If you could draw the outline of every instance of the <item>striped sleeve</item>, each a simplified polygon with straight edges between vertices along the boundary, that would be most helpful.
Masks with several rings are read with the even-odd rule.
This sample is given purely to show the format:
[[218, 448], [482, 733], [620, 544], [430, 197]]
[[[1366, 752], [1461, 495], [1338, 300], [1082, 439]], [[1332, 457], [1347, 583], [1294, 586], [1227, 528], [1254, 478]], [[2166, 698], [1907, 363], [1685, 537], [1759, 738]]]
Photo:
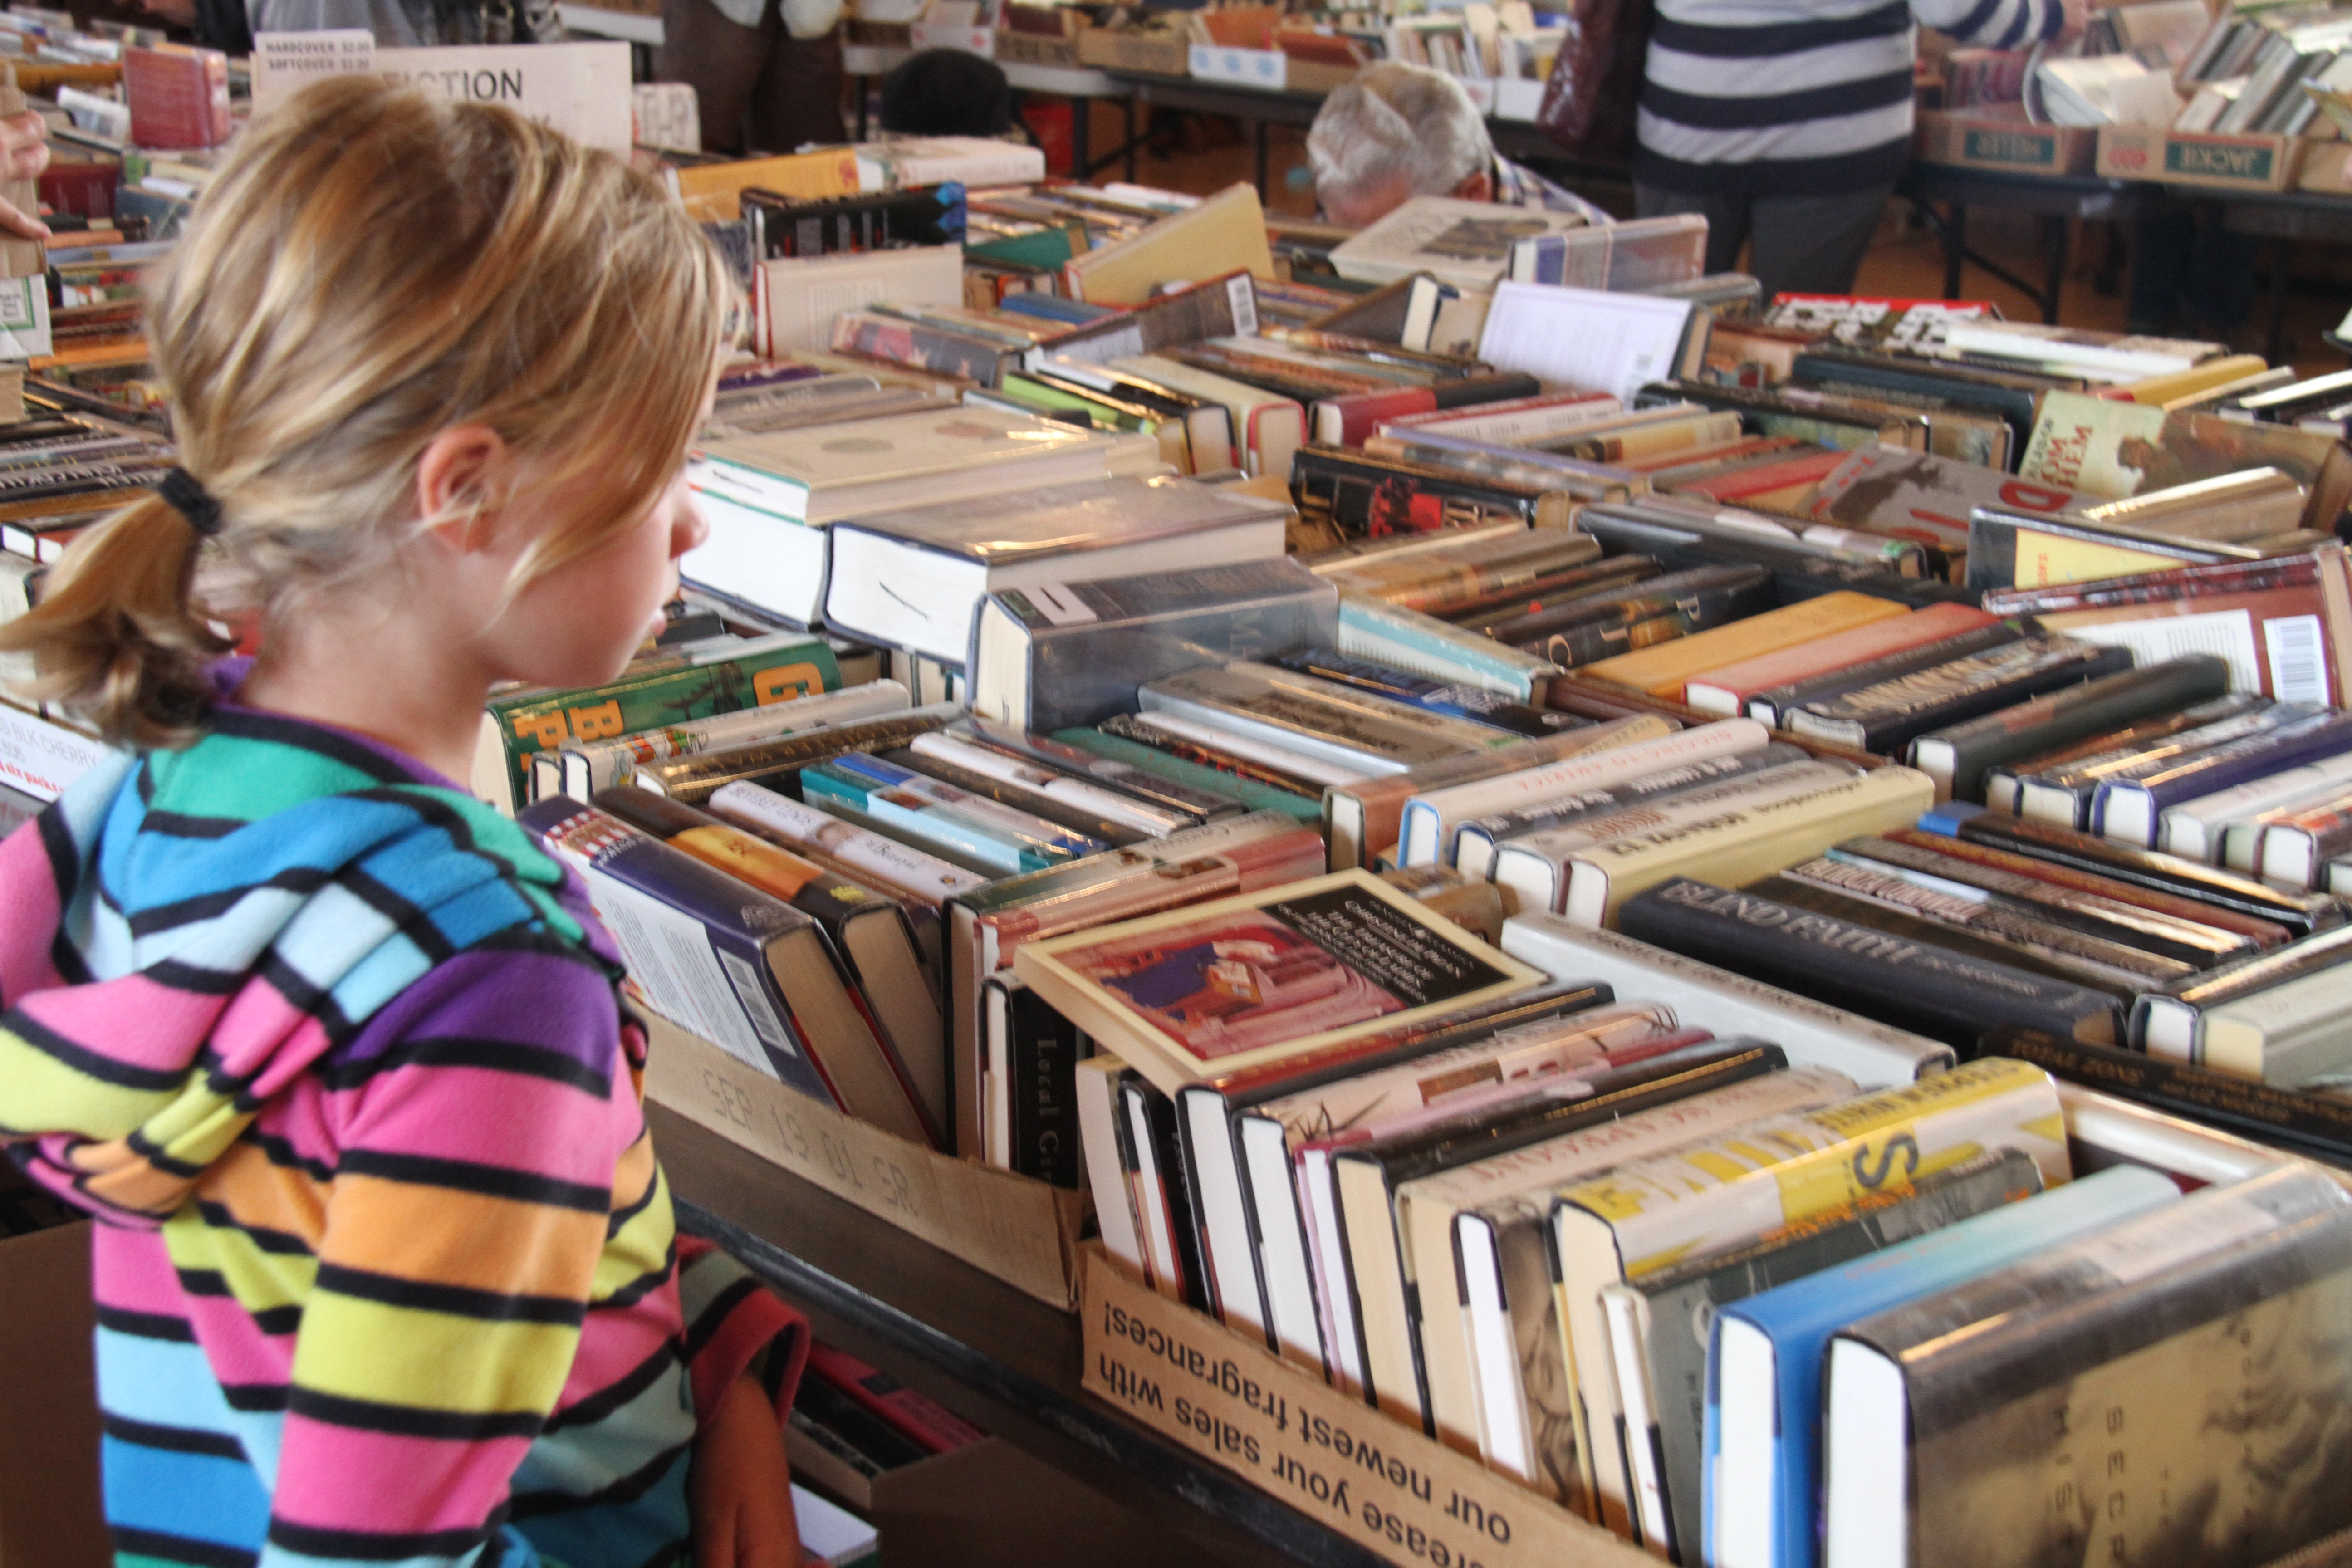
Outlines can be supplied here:
[[605, 976], [587, 961], [555, 951], [476, 950], [448, 959], [386, 1010], [402, 1015], [377, 1055], [336, 1062], [327, 1111], [341, 1154], [326, 1208], [316, 1275], [298, 1332], [264, 1565], [359, 1562], [531, 1563], [537, 1553], [506, 1521], [512, 1476], [564, 1392], [605, 1252], [616, 1176], [646, 1141], [630, 1073], [620, 1070], [617, 1009]]
[[1912, 0], [1912, 9], [1920, 22], [1943, 32], [1966, 45], [2005, 49], [2026, 47], [2054, 36], [2063, 23], [2063, 10], [2057, 0]]

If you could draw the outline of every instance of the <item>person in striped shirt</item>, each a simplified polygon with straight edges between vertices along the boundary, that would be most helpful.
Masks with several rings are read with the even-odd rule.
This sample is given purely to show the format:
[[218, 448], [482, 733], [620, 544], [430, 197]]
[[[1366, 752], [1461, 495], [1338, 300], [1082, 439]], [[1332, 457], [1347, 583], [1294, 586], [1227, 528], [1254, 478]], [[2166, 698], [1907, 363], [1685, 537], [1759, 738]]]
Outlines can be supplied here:
[[1744, 245], [1767, 300], [1778, 292], [1848, 293], [1884, 207], [1907, 164], [1912, 133], [1916, 25], [1925, 24], [1969, 45], [2011, 49], [2080, 33], [2087, 0], [1657, 0], [1638, 107], [1633, 173], [1639, 217], [1696, 213], [1708, 219], [1707, 272], [1733, 271]]
[[[246, 132], [152, 287], [151, 342], [173, 401], [181, 460], [154, 495], [87, 531], [0, 646], [34, 658], [39, 692], [79, 710], [121, 746], [0, 848], [0, 1144], [39, 1182], [91, 1214], [105, 1509], [123, 1568], [533, 1567], [787, 1568], [801, 1562], [779, 1426], [806, 1352], [805, 1327], [729, 1258], [680, 1238], [638, 1098], [645, 1038], [619, 995], [620, 963], [575, 879], [461, 785], [492, 683], [586, 684], [615, 675], [659, 621], [677, 556], [702, 536], [679, 480], [736, 300], [721, 262], [653, 180], [504, 110], [351, 76], [313, 85]], [[223, 661], [208, 616], [259, 626], [258, 657]]]

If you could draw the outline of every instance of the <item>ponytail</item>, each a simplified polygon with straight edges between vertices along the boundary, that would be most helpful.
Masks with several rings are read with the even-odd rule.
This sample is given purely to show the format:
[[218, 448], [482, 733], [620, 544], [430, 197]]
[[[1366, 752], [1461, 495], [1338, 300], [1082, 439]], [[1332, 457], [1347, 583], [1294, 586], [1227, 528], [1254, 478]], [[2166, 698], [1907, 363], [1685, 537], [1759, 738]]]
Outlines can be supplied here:
[[191, 742], [210, 690], [205, 666], [228, 647], [191, 607], [191, 588], [203, 540], [179, 510], [152, 494], [81, 531], [57, 567], [43, 579], [39, 603], [26, 615], [0, 626], [0, 651], [30, 654], [35, 673], [25, 694], [60, 704], [92, 725], [110, 743], [144, 749], [184, 745]]

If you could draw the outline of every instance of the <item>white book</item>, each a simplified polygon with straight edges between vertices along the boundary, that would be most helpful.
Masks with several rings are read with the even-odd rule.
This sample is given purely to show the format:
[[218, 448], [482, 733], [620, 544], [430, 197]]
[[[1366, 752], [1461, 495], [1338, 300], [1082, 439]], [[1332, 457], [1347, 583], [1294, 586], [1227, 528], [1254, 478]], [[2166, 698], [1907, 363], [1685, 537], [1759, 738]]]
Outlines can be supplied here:
[[1562, 980], [1601, 980], [1612, 985], [1620, 995], [1654, 998], [1675, 1007], [1679, 1018], [1727, 1034], [1751, 1034], [1780, 1045], [1793, 1064], [1822, 1066], [1845, 1073], [1864, 1088], [1903, 1083], [1953, 1065], [1954, 1054], [1948, 1047], [1606, 930], [1575, 925], [1554, 914], [1521, 914], [1505, 922], [1503, 951]]
[[1584, 753], [1542, 767], [1437, 790], [1408, 801], [1403, 810], [1399, 858], [1408, 867], [1450, 861], [1460, 824], [1599, 785], [1613, 784], [1709, 757], [1760, 750], [1770, 742], [1769, 731], [1750, 720], [1737, 719], [1695, 727], [1659, 739]]
[[1506, 840], [1495, 847], [1492, 880], [1514, 896], [1517, 911], [1563, 912], [1578, 858], [1597, 847], [1622, 840], [1632, 844], [1655, 835], [1683, 835], [1730, 814], [1811, 795], [1826, 785], [1858, 776], [1863, 770], [1852, 763], [1825, 759], [1805, 759], [1754, 773], [1739, 775], [1685, 793], [1576, 823]]
[[1046, 178], [1045, 163], [1041, 149], [1019, 142], [979, 136], [939, 136], [856, 144], [861, 187], [866, 190], [908, 190], [951, 182], [968, 186], [1031, 184]]
[[753, 332], [766, 358], [779, 358], [799, 350], [829, 349], [835, 318], [845, 310], [881, 302], [961, 306], [963, 301], [961, 246], [945, 245], [780, 258], [761, 262], [756, 291], [760, 315]]
[[1489, 289], [1509, 270], [1512, 243], [1586, 226], [1581, 214], [1518, 207], [1499, 207], [1490, 203], [1441, 195], [1414, 196], [1333, 249], [1330, 262], [1341, 277], [1361, 282], [1386, 283], [1423, 272], [1463, 289]]
[[58, 720], [45, 718], [12, 702], [0, 701], [0, 784], [44, 802], [52, 801], [87, 770], [125, 754], [95, 737]]
[[2102, 379], [2136, 379], [2187, 370], [2207, 357], [2228, 352], [2224, 343], [2094, 332], [2078, 329], [2018, 321], [1963, 321], [1948, 327], [1945, 348], [1950, 353], [1973, 353], [2035, 363], [2063, 363]]
[[2338, 1073], [2352, 1066], [2352, 995], [2347, 995], [2352, 977], [2339, 969], [2317, 972], [2206, 1011], [2199, 1030], [2199, 1064], [2211, 1069], [2283, 1088], [2294, 1088], [2319, 1075]]
[[707, 441], [693, 484], [699, 493], [730, 500], [788, 522], [813, 524], [1095, 478], [1159, 463], [1157, 438], [1139, 433], [1097, 433], [1039, 417], [987, 408], [958, 406]]
[[1525, 371], [1549, 382], [1601, 390], [1630, 401], [1643, 384], [1678, 375], [1685, 333], [1695, 307], [1689, 300], [1505, 280], [1497, 284], [1482, 328], [1477, 357], [1500, 369]]
[[[2294, 768], [2169, 807], [2160, 813], [2158, 848], [2165, 853], [2210, 864], [2230, 864], [2242, 870], [2252, 870], [2260, 826], [2252, 820], [2269, 811], [2292, 809], [2315, 803], [2352, 783], [2352, 753]], [[2224, 858], [2233, 843], [2240, 845], [2241, 861]]]
[[1475, 407], [1380, 423], [1377, 433], [1408, 437], [1416, 433], [1432, 433], [1502, 445], [1527, 445], [1552, 436], [1584, 433], [1584, 427], [1624, 412], [1619, 397], [1596, 394], [1575, 394], [1517, 401], [1484, 411]]
[[866, 514], [833, 529], [830, 574], [824, 592], [824, 622], [845, 632], [960, 666], [968, 658], [980, 605], [991, 593], [1183, 569], [1213, 561], [1223, 563], [1280, 558], [1289, 508], [1227, 487], [1204, 487], [1181, 479], [1123, 477], [1087, 480]]
[[1149, 1278], [1125, 1174], [1119, 1160], [1118, 1119], [1122, 1115], [1117, 1087], [1121, 1075], [1129, 1070], [1115, 1057], [1098, 1056], [1076, 1062], [1075, 1095], [1081, 1146], [1101, 1238], [1107, 1250], [1138, 1279]]

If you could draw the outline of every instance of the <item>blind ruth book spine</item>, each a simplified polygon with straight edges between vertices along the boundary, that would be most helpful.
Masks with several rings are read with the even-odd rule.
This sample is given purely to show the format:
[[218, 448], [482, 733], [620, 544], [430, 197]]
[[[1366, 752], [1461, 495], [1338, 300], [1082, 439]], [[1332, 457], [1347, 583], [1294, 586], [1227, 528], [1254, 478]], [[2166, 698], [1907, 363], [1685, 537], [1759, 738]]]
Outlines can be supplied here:
[[1023, 944], [1014, 956], [1015, 972], [1049, 1004], [1165, 1090], [1357, 1043], [1440, 1013], [1532, 989], [1543, 980], [1540, 972], [1486, 946], [1413, 900], [1358, 869], [1097, 930]]

